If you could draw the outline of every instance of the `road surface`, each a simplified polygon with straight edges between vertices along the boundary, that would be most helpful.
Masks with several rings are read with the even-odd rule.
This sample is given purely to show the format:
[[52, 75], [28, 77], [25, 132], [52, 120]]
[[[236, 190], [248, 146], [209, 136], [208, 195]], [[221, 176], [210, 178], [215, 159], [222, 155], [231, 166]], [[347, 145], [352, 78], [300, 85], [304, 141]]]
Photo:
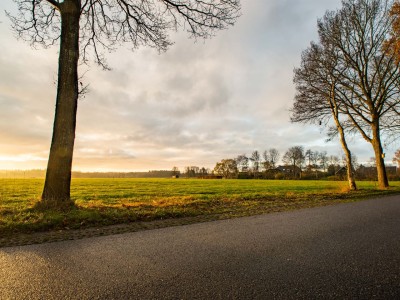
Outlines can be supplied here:
[[0, 248], [0, 299], [330, 299], [400, 299], [400, 195], [385, 198], [346, 204], [250, 217], [110, 236], [19, 247]]

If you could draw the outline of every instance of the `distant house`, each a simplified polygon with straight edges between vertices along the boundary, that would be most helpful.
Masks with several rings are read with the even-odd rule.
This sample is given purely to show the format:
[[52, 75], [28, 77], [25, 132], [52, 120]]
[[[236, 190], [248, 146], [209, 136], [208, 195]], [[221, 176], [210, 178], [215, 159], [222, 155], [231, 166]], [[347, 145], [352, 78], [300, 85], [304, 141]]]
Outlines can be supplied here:
[[347, 178], [347, 166], [342, 166], [344, 167], [340, 167], [337, 171], [335, 171], [333, 175], [337, 178], [341, 180], [343, 180]]
[[396, 175], [398, 172], [399, 171], [397, 167], [395, 166], [386, 166], [386, 171], [388, 175]]
[[343, 167], [342, 167], [335, 172], [335, 175], [338, 176], [343, 176], [347, 175], [347, 167], [345, 166]]
[[280, 172], [287, 174], [299, 174], [301, 173], [301, 169], [298, 167], [296, 166], [286, 165], [284, 166], [279, 166], [275, 169], [278, 170]]
[[301, 176], [301, 169], [299, 167], [295, 166], [279, 166], [275, 169], [282, 173], [290, 175], [294, 175], [295, 177], [300, 176]]
[[[357, 174], [361, 176], [362, 177], [369, 178], [378, 176], [377, 175], [377, 171], [376, 167], [372, 166], [367, 167], [367, 166], [360, 165], [358, 169], [357, 170]], [[386, 166], [386, 174], [389, 175], [396, 175], [398, 170], [396, 166]]]
[[265, 172], [266, 174], [270, 174], [274, 175], [278, 173], [282, 173], [282, 171], [280, 169], [276, 168], [272, 168], [265, 170]]

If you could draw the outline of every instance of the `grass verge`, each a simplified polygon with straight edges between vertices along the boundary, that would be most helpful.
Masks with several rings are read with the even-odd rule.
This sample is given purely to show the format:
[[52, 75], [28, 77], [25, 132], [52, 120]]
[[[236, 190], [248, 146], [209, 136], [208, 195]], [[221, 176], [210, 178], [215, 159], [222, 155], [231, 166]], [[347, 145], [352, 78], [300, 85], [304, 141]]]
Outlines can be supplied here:
[[43, 210], [37, 205], [42, 187], [44, 181], [35, 179], [0, 179], [0, 245], [9, 245], [11, 240], [23, 236], [27, 239], [37, 233], [50, 232], [62, 238], [78, 231], [83, 232], [83, 236], [97, 235], [109, 231], [100, 229], [114, 224], [110, 233], [138, 230], [142, 228], [155, 228], [189, 223], [276, 212], [356, 201], [368, 198], [396, 194], [400, 194], [400, 182], [392, 182], [390, 189], [378, 190], [375, 182], [359, 182], [359, 191], [349, 192], [345, 182], [313, 181], [277, 181], [255, 180], [206, 180], [134, 179], [73, 179], [71, 193], [76, 205], [68, 210]]

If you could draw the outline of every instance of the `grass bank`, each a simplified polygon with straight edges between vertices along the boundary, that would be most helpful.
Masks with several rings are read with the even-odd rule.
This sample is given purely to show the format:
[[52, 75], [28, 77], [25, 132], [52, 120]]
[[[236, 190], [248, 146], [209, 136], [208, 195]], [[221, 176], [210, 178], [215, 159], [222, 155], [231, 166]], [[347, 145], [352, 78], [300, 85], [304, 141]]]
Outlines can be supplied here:
[[176, 220], [194, 217], [201, 221], [203, 217], [208, 220], [219, 219], [327, 205], [343, 202], [349, 202], [382, 195], [400, 194], [400, 182], [391, 182], [391, 188], [382, 191], [377, 189], [376, 182], [359, 182], [359, 192], [348, 192], [346, 182], [314, 181], [225, 180], [169, 179], [74, 179], [72, 183], [71, 195], [77, 206], [68, 211], [42, 211], [35, 208], [40, 196], [44, 180], [36, 179], [0, 179], [0, 236], [11, 236], [17, 233], [28, 233], [55, 230], [67, 230], [136, 222], [172, 219]]

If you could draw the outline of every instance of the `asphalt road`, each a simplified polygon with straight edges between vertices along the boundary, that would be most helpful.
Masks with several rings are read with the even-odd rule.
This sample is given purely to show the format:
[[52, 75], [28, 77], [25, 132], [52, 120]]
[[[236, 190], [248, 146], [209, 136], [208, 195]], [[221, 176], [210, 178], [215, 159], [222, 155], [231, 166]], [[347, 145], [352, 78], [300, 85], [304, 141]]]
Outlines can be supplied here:
[[0, 299], [330, 299], [400, 299], [400, 195], [381, 199], [317, 208], [170, 228], [79, 240], [0, 249]]

